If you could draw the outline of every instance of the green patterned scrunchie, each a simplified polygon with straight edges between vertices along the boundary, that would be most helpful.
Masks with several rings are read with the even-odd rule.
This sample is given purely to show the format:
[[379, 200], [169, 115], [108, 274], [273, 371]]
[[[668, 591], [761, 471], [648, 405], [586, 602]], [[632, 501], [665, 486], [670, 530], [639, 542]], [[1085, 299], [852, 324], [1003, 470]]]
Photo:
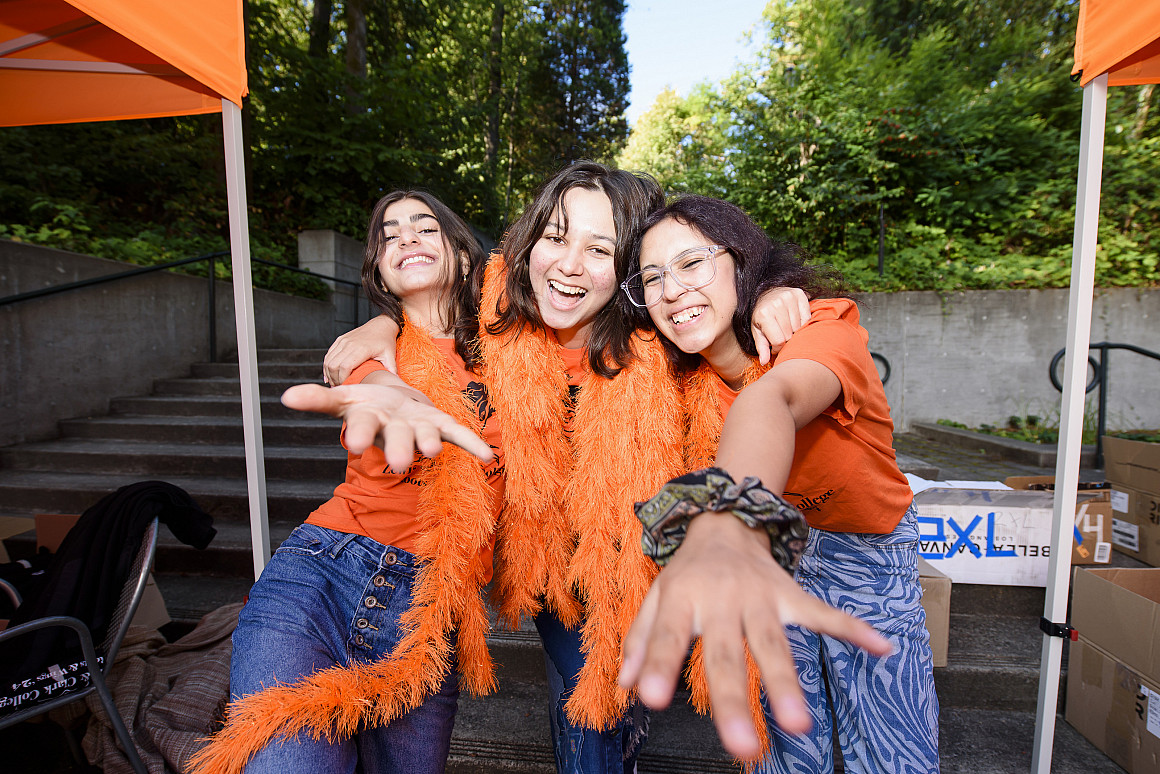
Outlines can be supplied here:
[[773, 556], [784, 569], [790, 570], [808, 533], [808, 528], [798, 510], [781, 497], [766, 489], [757, 477], [747, 477], [739, 484], [721, 468], [706, 468], [671, 479], [651, 500], [635, 504], [636, 515], [643, 525], [642, 550], [660, 566], [664, 566], [684, 540], [689, 522], [695, 516], [706, 511], [730, 512], [748, 526], [762, 528], [769, 534]]

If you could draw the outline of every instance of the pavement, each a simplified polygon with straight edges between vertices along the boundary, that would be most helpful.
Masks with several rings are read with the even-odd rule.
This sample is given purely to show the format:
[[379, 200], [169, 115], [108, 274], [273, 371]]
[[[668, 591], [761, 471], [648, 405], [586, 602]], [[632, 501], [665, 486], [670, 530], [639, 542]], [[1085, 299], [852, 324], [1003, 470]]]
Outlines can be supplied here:
[[[941, 752], [943, 774], [1012, 774], [1029, 771], [1034, 738], [1034, 715], [1027, 712], [944, 707]], [[1055, 469], [1004, 457], [1002, 450], [970, 448], [947, 439], [914, 433], [896, 435], [895, 446], [902, 470], [932, 480], [1001, 481], [1011, 475], [1053, 475]], [[0, 769], [11, 774], [62, 774], [66, 772], [97, 774], [98, 769], [74, 762], [59, 728], [50, 723], [21, 726], [0, 731]], [[1059, 774], [1122, 774], [1123, 770], [1079, 734], [1060, 717], [1056, 719], [1052, 772]], [[477, 761], [486, 758], [486, 746], [496, 744], [496, 706], [462, 699], [456, 737], [479, 747]], [[687, 759], [672, 761], [658, 759], [641, 765], [641, 773], [691, 771], [696, 762]], [[540, 745], [527, 746], [521, 771], [551, 771], [551, 765]], [[473, 768], [462, 763], [451, 768], [458, 772], [499, 772], [514, 764], [484, 765]], [[1102, 480], [1101, 470], [1081, 469], [1081, 480]], [[1114, 551], [1113, 564], [1143, 566]], [[707, 760], [698, 771], [702, 774], [719, 769]], [[510, 690], [524, 689], [521, 681], [515, 681]], [[527, 720], [512, 724], [512, 728], [527, 727]], [[513, 706], [524, 708], [529, 702], [521, 700]], [[658, 753], [665, 748], [663, 744], [653, 747]], [[735, 770], [725, 765], [721, 770]]]

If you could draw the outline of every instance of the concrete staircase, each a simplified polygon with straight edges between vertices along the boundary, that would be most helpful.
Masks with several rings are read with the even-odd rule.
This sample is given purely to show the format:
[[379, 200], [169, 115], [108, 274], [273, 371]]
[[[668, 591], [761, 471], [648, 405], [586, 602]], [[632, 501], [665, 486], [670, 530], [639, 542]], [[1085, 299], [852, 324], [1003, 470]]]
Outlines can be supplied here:
[[[214, 517], [219, 536], [203, 553], [190, 549], [162, 530], [155, 573], [173, 620], [171, 636], [189, 630], [204, 613], [242, 598], [253, 581], [237, 367], [229, 364], [198, 364], [187, 378], [156, 381], [153, 395], [113, 399], [109, 416], [63, 421], [60, 439], [0, 448], [0, 515], [30, 515], [38, 512], [79, 513], [116, 488], [135, 481], [160, 478], [186, 489]], [[1043, 590], [957, 585], [952, 590], [949, 666], [935, 671], [940, 702], [944, 772], [1025, 772], [1030, 766], [1037, 688]], [[266, 350], [258, 356], [272, 548], [277, 546], [342, 480], [346, 454], [337, 443], [339, 423], [331, 418], [288, 411], [277, 400], [286, 386], [319, 379], [322, 350]], [[455, 774], [547, 773], [555, 771], [549, 742], [543, 664], [537, 636], [530, 627], [518, 632], [496, 632], [490, 639], [500, 670], [500, 692], [483, 700], [462, 696], [449, 770]], [[652, 715], [650, 737], [639, 763], [640, 772], [707, 773], [738, 770], [720, 747], [710, 721], [694, 715], [680, 694], [670, 709]], [[1053, 772], [1119, 772], [1119, 768], [1058, 720]], [[33, 551], [31, 534], [5, 541], [14, 558]], [[903, 467], [933, 478], [931, 462], [907, 456]]]

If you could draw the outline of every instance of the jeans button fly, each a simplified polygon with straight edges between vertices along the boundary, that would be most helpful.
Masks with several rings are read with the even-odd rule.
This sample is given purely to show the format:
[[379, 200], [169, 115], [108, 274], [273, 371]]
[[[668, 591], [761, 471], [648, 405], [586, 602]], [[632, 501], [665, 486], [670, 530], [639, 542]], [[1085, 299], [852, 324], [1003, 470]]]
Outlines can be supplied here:
[[367, 628], [369, 621], [365, 618], [361, 618], [356, 621], [357, 628], [363, 629]]
[[377, 587], [381, 587], [386, 584], [386, 580], [384, 576], [380, 575], [376, 575], [373, 579], [373, 584]]

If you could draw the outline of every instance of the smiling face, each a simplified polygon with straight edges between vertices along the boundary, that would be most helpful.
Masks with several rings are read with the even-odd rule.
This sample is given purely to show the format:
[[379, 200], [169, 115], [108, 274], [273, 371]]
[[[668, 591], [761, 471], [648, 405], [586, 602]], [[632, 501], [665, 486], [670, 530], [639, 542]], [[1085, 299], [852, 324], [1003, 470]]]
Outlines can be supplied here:
[[[686, 289], [666, 275], [661, 299], [647, 310], [657, 330], [685, 353], [701, 354], [717, 371], [745, 356], [733, 330], [732, 323], [738, 304], [734, 278], [735, 268], [733, 257], [725, 250], [716, 255], [717, 268], [714, 280], [695, 290]], [[667, 217], [648, 230], [641, 243], [640, 268], [662, 269], [679, 254], [691, 248], [703, 247], [711, 243], [698, 230]]]
[[452, 248], [448, 245], [439, 222], [428, 206], [418, 199], [404, 198], [389, 205], [384, 212], [382, 223], [383, 241], [378, 260], [378, 273], [387, 290], [403, 301], [413, 301], [420, 295], [440, 297], [453, 285], [457, 270], [462, 272], [461, 261], [453, 256]]
[[617, 234], [610, 199], [604, 192], [573, 187], [565, 193], [542, 233], [532, 247], [529, 259], [530, 282], [540, 316], [546, 326], [554, 330], [560, 343], [567, 348], [585, 347], [595, 318], [616, 292], [616, 275], [614, 261]]

